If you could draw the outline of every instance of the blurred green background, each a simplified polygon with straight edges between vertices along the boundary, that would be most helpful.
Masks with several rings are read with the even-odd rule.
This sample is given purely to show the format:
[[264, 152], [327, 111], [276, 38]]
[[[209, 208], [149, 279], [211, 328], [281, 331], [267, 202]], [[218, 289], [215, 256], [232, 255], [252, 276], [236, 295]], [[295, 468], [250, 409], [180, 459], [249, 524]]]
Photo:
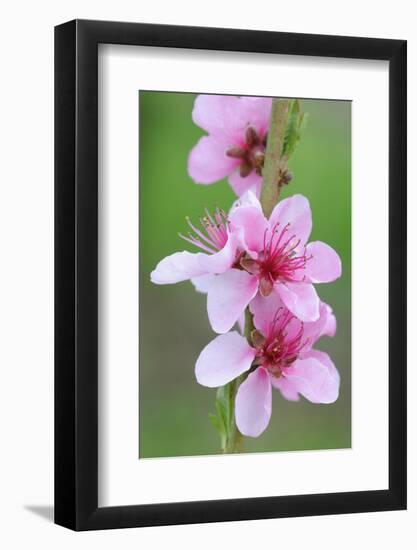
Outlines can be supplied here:
[[[187, 174], [187, 158], [191, 149], [205, 132], [193, 124], [191, 116], [195, 94], [147, 92], [139, 92], [140, 127], [140, 273], [139, 413], [140, 417], [139, 458], [219, 453], [219, 436], [209, 421], [208, 412], [214, 412], [215, 390], [200, 386], [194, 378], [194, 364], [201, 350], [215, 336], [208, 323], [206, 311], [206, 297], [195, 292], [190, 282], [161, 286], [150, 284], [150, 273], [162, 258], [178, 250], [196, 251], [177, 235], [187, 229], [185, 218], [188, 214], [196, 222], [206, 206], [210, 211], [218, 206], [228, 211], [235, 197], [226, 180], [207, 186], [195, 184]], [[299, 145], [289, 163], [295, 179], [283, 191], [281, 198], [300, 192], [309, 199], [313, 213], [313, 229], [311, 240], [322, 240], [334, 247], [342, 257], [343, 275], [337, 282], [316, 286], [320, 297], [332, 306], [337, 317], [338, 329], [335, 339], [323, 337], [315, 347], [329, 353], [341, 375], [340, 396], [336, 403], [329, 405], [312, 404], [301, 398], [299, 402], [287, 402], [277, 391], [273, 391], [273, 409], [271, 421], [266, 431], [259, 438], [245, 438], [243, 452], [287, 451], [314, 449], [347, 448], [351, 445], [351, 103], [343, 101], [301, 100], [302, 109], [308, 113], [308, 122]]]

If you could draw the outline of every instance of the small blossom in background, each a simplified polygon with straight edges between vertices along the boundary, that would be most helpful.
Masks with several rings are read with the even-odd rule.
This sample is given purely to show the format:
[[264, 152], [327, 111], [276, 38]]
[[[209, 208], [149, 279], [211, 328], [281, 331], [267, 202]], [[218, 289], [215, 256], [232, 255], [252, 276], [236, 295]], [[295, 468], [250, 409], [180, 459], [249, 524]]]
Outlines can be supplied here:
[[196, 363], [195, 371], [197, 380], [200, 384], [210, 387], [220, 387], [230, 382], [242, 374], [249, 371], [247, 378], [240, 385], [236, 396], [235, 407], [236, 426], [243, 435], [257, 437], [265, 430], [270, 420], [272, 401], [272, 387], [278, 389], [286, 400], [298, 401], [301, 394], [312, 403], [333, 403], [338, 397], [340, 381], [339, 373], [327, 353], [312, 349], [316, 341], [326, 333], [332, 313], [325, 303], [320, 304], [320, 316], [315, 322], [303, 323], [291, 314], [276, 293], [266, 298], [258, 294], [250, 305], [255, 328], [251, 333], [252, 347], [244, 337], [234, 331], [218, 336], [203, 349]]
[[235, 193], [240, 196], [249, 189], [259, 196], [262, 181], [261, 172], [263, 164], [272, 103], [272, 98], [223, 96], [217, 95], [198, 95], [195, 101], [192, 117], [194, 122], [209, 134], [202, 137], [191, 151], [188, 161], [188, 171], [191, 177], [196, 183], [205, 184], [211, 184], [228, 176], [229, 182]]
[[269, 220], [263, 215], [260, 203], [252, 192], [247, 192], [233, 207], [229, 215], [219, 211], [213, 216], [208, 215], [201, 219], [201, 230], [189, 222], [192, 233], [183, 238], [203, 251], [198, 253], [178, 252], [163, 259], [151, 274], [151, 280], [156, 284], [171, 284], [191, 279], [199, 292], [207, 292], [207, 310], [212, 329], [219, 333], [228, 332], [238, 320], [250, 302], [259, 293], [265, 297], [276, 292], [287, 308], [302, 321], [310, 322], [318, 319], [320, 301], [312, 283], [332, 282], [341, 275], [341, 263], [338, 254], [328, 245], [319, 241], [306, 244], [312, 229], [311, 211], [308, 200], [300, 195], [295, 195], [280, 202], [274, 209]]

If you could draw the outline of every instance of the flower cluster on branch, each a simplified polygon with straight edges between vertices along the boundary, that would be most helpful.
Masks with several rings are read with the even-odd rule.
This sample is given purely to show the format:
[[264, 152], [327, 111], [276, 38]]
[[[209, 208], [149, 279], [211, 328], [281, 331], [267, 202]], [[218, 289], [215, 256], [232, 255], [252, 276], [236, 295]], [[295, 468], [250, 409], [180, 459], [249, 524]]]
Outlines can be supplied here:
[[[207, 313], [212, 328], [218, 335], [200, 353], [195, 368], [197, 381], [207, 387], [222, 387], [239, 379], [234, 400], [235, 422], [240, 433], [246, 436], [257, 437], [266, 429], [271, 415], [272, 388], [277, 388], [285, 399], [295, 401], [301, 396], [313, 403], [333, 403], [338, 397], [340, 380], [338, 372], [328, 354], [312, 348], [322, 336], [335, 336], [336, 319], [330, 306], [320, 300], [315, 285], [334, 281], [341, 276], [341, 261], [336, 251], [321, 241], [309, 242], [312, 226], [312, 215], [308, 199], [298, 194], [277, 202], [268, 218], [259, 199], [263, 182], [262, 178], [273, 99], [265, 98], [200, 95], [196, 98], [192, 116], [195, 123], [207, 132], [192, 149], [188, 161], [188, 172], [195, 183], [210, 184], [227, 176], [238, 198], [228, 211], [205, 212], [199, 221], [188, 220], [188, 233], [179, 235], [195, 248], [197, 252], [179, 251], [161, 260], [150, 275], [154, 284], [173, 284], [190, 279], [197, 291], [207, 294]], [[249, 315], [251, 326], [245, 325], [245, 310]], [[241, 331], [233, 330], [237, 323]]]

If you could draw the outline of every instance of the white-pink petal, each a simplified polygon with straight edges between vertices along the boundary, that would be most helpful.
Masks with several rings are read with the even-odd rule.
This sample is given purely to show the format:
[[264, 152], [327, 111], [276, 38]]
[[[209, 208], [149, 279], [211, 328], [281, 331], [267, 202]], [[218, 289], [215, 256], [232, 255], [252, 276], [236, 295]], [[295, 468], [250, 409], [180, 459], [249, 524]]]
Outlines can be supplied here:
[[340, 375], [338, 371], [330, 357], [327, 353], [320, 350], [312, 349], [307, 354], [307, 358], [313, 358], [317, 360], [328, 369], [329, 375], [334, 381], [337, 386], [337, 389], [339, 389], [340, 381]]
[[209, 273], [222, 273], [230, 269], [234, 262], [236, 257], [236, 251], [238, 246], [241, 242], [241, 231], [237, 231], [233, 233], [229, 233], [227, 241], [224, 247], [214, 254], [200, 254], [200, 264], [205, 271]]
[[196, 291], [200, 293], [207, 294], [209, 288], [215, 277], [216, 276], [210, 273], [209, 274], [203, 275], [196, 277], [192, 277], [191, 281]]
[[232, 269], [222, 274], [218, 275], [210, 286], [208, 292], [207, 306], [209, 321], [214, 331], [218, 333], [224, 333], [230, 330], [236, 322], [248, 304], [256, 294], [258, 289], [258, 282], [257, 278], [244, 271], [236, 269]]
[[243, 238], [247, 252], [255, 252], [260, 253], [263, 249], [265, 232], [268, 228], [268, 222], [261, 210], [260, 210], [255, 206], [241, 206], [243, 207], [236, 208], [229, 214], [229, 221], [232, 228], [241, 228], [243, 233]]
[[245, 330], [245, 315], [243, 312], [239, 317], [237, 321], [238, 326], [241, 334], [244, 334]]
[[339, 256], [335, 250], [328, 245], [320, 241], [316, 241], [308, 244], [306, 248], [306, 255], [308, 259], [306, 263], [305, 274], [308, 280], [313, 283], [325, 283], [334, 281], [341, 276], [342, 270], [341, 261]]
[[307, 322], [316, 321], [319, 317], [319, 309], [320, 301], [313, 285], [308, 283], [291, 283], [276, 283], [274, 287], [275, 291], [277, 292], [287, 308], [292, 313], [302, 321]]
[[337, 329], [337, 321], [332, 309], [328, 304], [324, 304], [324, 305], [326, 309], [326, 320], [325, 324], [321, 333], [321, 336], [325, 336], [334, 337], [336, 333]]
[[244, 177], [240, 175], [239, 169], [237, 169], [229, 176], [228, 180], [233, 190], [237, 196], [241, 196], [248, 191], [252, 192], [259, 197], [262, 183], [262, 178], [253, 170], [251, 173]]
[[219, 95], [206, 95], [202, 94], [197, 96], [194, 105], [192, 116], [194, 123], [211, 135], [218, 136], [222, 138], [228, 138], [232, 146], [235, 132], [244, 127], [245, 122], [241, 121], [241, 116], [239, 110], [239, 98], [235, 96]]
[[290, 401], [299, 401], [300, 396], [297, 390], [292, 383], [283, 376], [276, 378], [271, 375], [270, 379], [273, 386], [280, 391], [281, 395], [286, 399]]
[[253, 315], [253, 320], [255, 328], [262, 332], [263, 335], [267, 336], [271, 325], [276, 317], [279, 308], [283, 307], [283, 303], [277, 292], [273, 292], [267, 297], [263, 297], [259, 292], [250, 303], [249, 307], [251, 312]]
[[268, 372], [262, 367], [258, 367], [255, 371], [250, 374], [244, 382], [240, 385], [236, 396], [235, 407], [235, 412], [236, 424], [239, 430], [244, 436], [257, 437], [266, 429], [271, 416], [272, 400], [272, 394], [270, 378]]
[[172, 284], [200, 276], [206, 273], [205, 269], [200, 265], [200, 258], [205, 255], [201, 253], [194, 254], [187, 251], [181, 251], [173, 254], [162, 259], [151, 273], [151, 281], [155, 284]]
[[297, 240], [300, 240], [300, 247], [306, 244], [312, 229], [312, 216], [309, 201], [303, 195], [295, 195], [279, 202], [275, 207], [270, 217], [270, 228], [272, 232], [278, 223], [281, 230], [288, 224], [288, 234], [290, 238], [293, 234]]
[[205, 347], [200, 354], [197, 360], [195, 368], [195, 374], [198, 382], [202, 385], [209, 387], [219, 387], [233, 380], [241, 374], [249, 369], [255, 356], [256, 352], [247, 342], [246, 338], [234, 331], [218, 336]]
[[262, 207], [258, 198], [252, 190], [248, 190], [234, 202], [230, 210], [230, 215], [237, 208], [243, 207], [250, 206], [256, 207], [258, 210], [262, 212]]
[[327, 404], [332, 403], [337, 400], [339, 393], [340, 378], [336, 369], [327, 354], [315, 350], [309, 352], [308, 357], [296, 361], [291, 367], [287, 368], [283, 375], [286, 379], [288, 386], [290, 386], [308, 400], [314, 403], [320, 403]]
[[254, 127], [261, 139], [263, 139], [268, 131], [272, 105], [272, 98], [244, 96], [240, 98], [238, 108], [241, 119], [247, 121], [247, 123]]
[[326, 305], [322, 302], [320, 302], [319, 309], [319, 317], [316, 321], [303, 323], [303, 336], [304, 346], [302, 350], [303, 353], [311, 349], [311, 348], [315, 343], [323, 334], [328, 318], [328, 313]]
[[205, 184], [210, 184], [222, 179], [231, 173], [239, 165], [239, 159], [232, 158], [226, 155], [226, 151], [228, 147], [228, 143], [212, 136], [203, 136], [198, 142], [191, 151], [188, 160], [188, 171], [190, 176], [196, 183]]

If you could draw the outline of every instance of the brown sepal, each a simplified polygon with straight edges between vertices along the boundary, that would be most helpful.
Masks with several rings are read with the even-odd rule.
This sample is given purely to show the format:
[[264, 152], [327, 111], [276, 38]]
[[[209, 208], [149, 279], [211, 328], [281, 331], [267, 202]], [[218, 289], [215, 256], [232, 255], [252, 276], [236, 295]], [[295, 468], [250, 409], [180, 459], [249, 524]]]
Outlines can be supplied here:
[[247, 176], [251, 173], [253, 168], [251, 164], [245, 159], [244, 158], [239, 168], [240, 176], [243, 178]]
[[253, 275], [255, 275], [259, 273], [259, 266], [256, 260], [253, 259], [249, 257], [243, 257], [240, 261], [240, 263], [241, 267], [249, 273]]
[[245, 140], [248, 146], [252, 147], [259, 144], [260, 143], [260, 139], [254, 127], [249, 125], [246, 129], [245, 136]]
[[246, 151], [243, 149], [239, 147], [231, 147], [226, 150], [226, 154], [228, 157], [241, 159], [245, 157], [246, 155]]
[[252, 343], [256, 349], [261, 349], [265, 342], [265, 338], [260, 331], [259, 331], [255, 329], [251, 331], [251, 337]]

